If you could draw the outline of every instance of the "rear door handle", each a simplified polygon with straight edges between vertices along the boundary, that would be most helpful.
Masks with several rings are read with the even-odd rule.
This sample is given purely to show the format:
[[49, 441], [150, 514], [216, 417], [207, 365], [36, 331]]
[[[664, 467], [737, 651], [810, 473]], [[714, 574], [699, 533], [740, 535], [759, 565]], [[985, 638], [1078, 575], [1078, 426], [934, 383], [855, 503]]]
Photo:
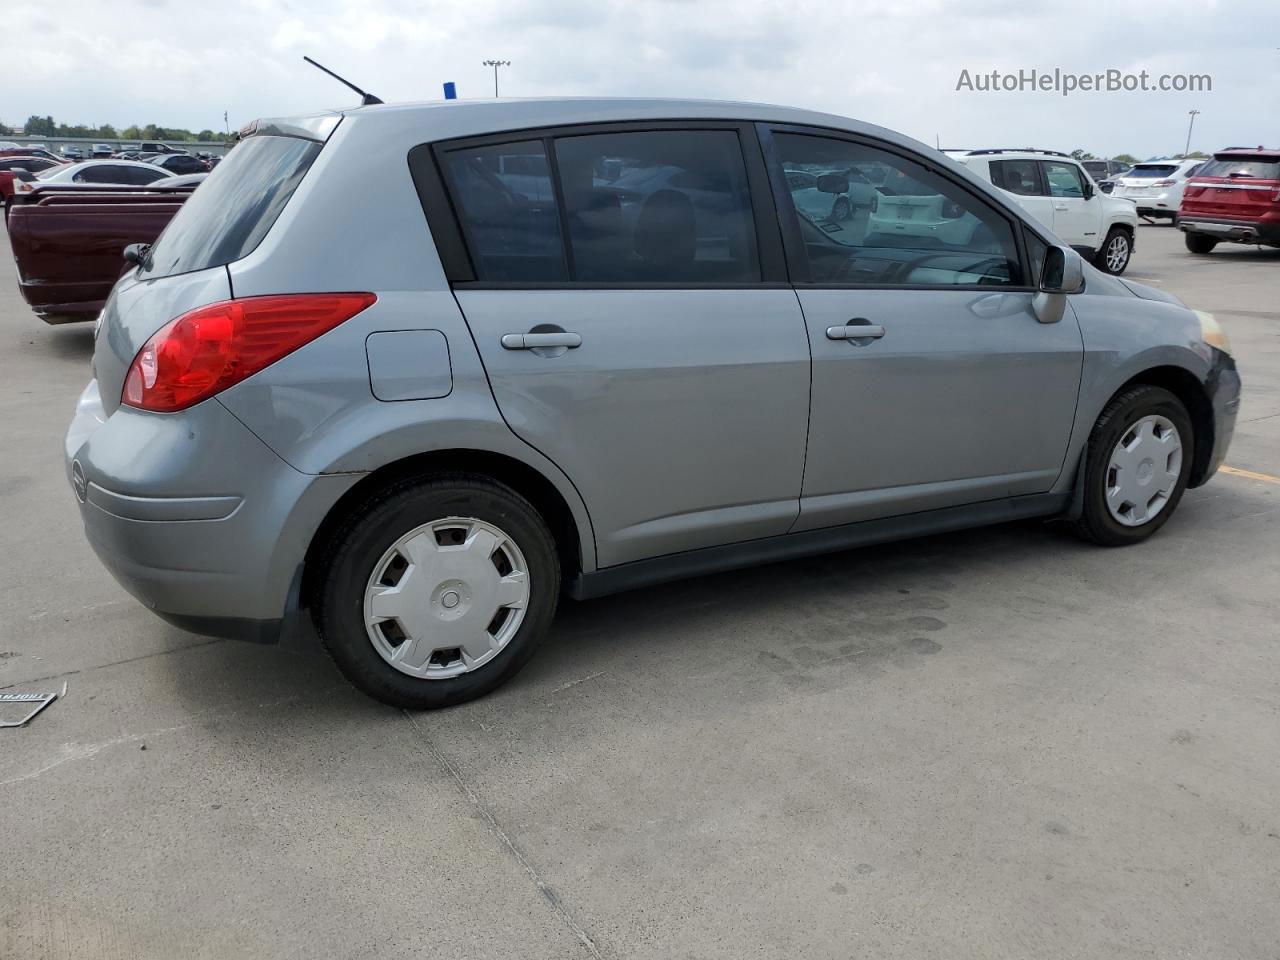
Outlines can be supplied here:
[[553, 333], [540, 333], [506, 334], [501, 337], [501, 344], [505, 349], [515, 350], [556, 347], [576, 348], [581, 345], [582, 339], [579, 334], [568, 332], [555, 332]]
[[877, 339], [885, 336], [885, 329], [882, 325], [870, 324], [846, 324], [848, 325], [832, 326], [827, 328], [826, 335], [828, 339], [833, 340]]

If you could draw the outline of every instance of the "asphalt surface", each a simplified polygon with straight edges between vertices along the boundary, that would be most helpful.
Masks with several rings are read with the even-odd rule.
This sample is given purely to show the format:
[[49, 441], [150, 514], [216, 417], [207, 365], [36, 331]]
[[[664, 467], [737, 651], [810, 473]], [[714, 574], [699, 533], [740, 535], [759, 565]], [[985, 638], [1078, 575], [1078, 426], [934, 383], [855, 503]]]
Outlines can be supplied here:
[[1169, 226], [1143, 226], [1131, 273], [1217, 314], [1232, 338], [1246, 387], [1230, 467], [1187, 498], [1165, 529], [1147, 545], [1120, 551], [1088, 547], [1042, 522], [1011, 525], [755, 569], [565, 607], [544, 650], [514, 682], [483, 701], [435, 714], [404, 714], [355, 694], [308, 638], [277, 648], [197, 638], [155, 620], [115, 584], [86, 546], [61, 464], [61, 437], [89, 369], [90, 327], [46, 327], [24, 307], [7, 266], [0, 276], [0, 691], [69, 689], [26, 729], [0, 730], [0, 957], [45, 958], [775, 958], [1276, 958], [1280, 930], [1280, 251], [1222, 247], [1210, 257], [1192, 258]]

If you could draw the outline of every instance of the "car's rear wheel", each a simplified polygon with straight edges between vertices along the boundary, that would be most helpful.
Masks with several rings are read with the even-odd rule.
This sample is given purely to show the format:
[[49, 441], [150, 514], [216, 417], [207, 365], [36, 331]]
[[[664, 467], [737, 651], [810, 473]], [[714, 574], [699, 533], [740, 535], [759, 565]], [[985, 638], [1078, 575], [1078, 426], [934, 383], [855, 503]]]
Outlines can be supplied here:
[[846, 221], [850, 219], [852, 215], [852, 206], [850, 200], [845, 197], [838, 197], [833, 205], [832, 216], [835, 221]]
[[318, 633], [339, 667], [354, 685], [374, 698], [394, 706], [425, 710], [460, 703], [486, 694], [511, 678], [531, 657], [548, 630], [559, 597], [560, 573], [554, 539], [538, 512], [514, 490], [483, 477], [455, 474], [400, 485], [373, 499], [351, 517], [333, 541], [318, 602], [314, 604]]
[[1101, 248], [1095, 256], [1094, 263], [1100, 269], [1109, 274], [1118, 275], [1124, 272], [1131, 258], [1132, 250], [1132, 239], [1129, 232], [1120, 227], [1113, 227], [1108, 233]]
[[1207, 254], [1213, 251], [1219, 241], [1216, 239], [1207, 235], [1190, 232], [1184, 233], [1184, 241], [1188, 251], [1195, 254]]
[[1114, 398], [1102, 413], [1091, 434], [1086, 451], [1081, 516], [1072, 522], [1075, 530], [1082, 538], [1101, 545], [1120, 546], [1140, 542], [1155, 533], [1170, 517], [1185, 491], [1194, 454], [1194, 436], [1190, 418], [1182, 402], [1169, 391], [1150, 385], [1139, 385]]

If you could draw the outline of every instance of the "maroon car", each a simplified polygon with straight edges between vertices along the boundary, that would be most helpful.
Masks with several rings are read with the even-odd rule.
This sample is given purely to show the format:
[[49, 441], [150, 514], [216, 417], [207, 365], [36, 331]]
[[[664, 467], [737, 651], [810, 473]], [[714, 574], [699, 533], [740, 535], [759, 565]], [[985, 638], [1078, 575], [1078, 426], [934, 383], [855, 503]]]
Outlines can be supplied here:
[[122, 258], [125, 247], [135, 243], [152, 243], [196, 186], [173, 187], [105, 187], [91, 191], [46, 187], [12, 196], [6, 207], [8, 233], [24, 299], [40, 317], [50, 324], [94, 319], [117, 280], [131, 265]]
[[11, 156], [0, 156], [0, 205], [1, 207], [14, 192], [14, 183], [15, 179], [25, 174], [34, 174], [54, 166], [60, 166], [60, 162], [41, 157], [28, 155], [15, 155]]

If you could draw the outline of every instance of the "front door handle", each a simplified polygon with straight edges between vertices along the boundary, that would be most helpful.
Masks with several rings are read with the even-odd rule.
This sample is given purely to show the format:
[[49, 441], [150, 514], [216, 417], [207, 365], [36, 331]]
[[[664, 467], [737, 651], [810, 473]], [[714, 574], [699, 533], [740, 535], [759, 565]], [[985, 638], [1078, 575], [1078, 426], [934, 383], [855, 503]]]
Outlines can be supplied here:
[[827, 327], [826, 337], [831, 340], [848, 340], [877, 339], [885, 336], [885, 329], [882, 325], [872, 324], [861, 324], [852, 323], [845, 325]]
[[514, 350], [561, 347], [566, 348], [578, 348], [583, 341], [579, 334], [568, 332], [548, 332], [543, 333], [506, 334], [501, 337], [501, 344], [505, 349]]

